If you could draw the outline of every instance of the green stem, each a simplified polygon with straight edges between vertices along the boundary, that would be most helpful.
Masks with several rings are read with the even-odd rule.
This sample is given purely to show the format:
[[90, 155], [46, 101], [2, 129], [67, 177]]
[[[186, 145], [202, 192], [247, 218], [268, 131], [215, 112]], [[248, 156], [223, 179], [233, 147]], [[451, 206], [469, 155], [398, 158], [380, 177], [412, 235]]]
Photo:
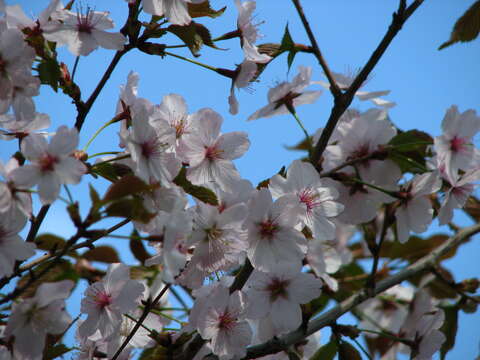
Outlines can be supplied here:
[[313, 147], [313, 145], [311, 139], [305, 127], [300, 119], [297, 114], [293, 105], [287, 104], [286, 105], [286, 106], [289, 111], [292, 115], [303, 132], [305, 136], [308, 146], [309, 150], [308, 151], [310, 155]]
[[186, 57], [176, 54], [166, 51], [164, 51], [164, 54], [167, 55], [183, 60], [202, 67], [216, 72], [218, 71], [218, 68], [208, 65]]
[[88, 159], [90, 159], [97, 156], [108, 155], [116, 155], [120, 153], [121, 152], [115, 151], [111, 151], [109, 152], [102, 152], [96, 153], [92, 155], [88, 156]]
[[412, 340], [406, 338], [402, 338], [389, 333], [372, 330], [357, 328], [359, 331], [364, 332], [375, 334], [380, 336], [385, 337], [389, 339], [409, 345], [412, 343]]
[[64, 187], [70, 202], [70, 204], [73, 204], [74, 202], [72, 195], [67, 185], [65, 184], [64, 183]]
[[363, 181], [357, 178], [351, 178], [351, 180], [358, 183], [366, 186], [381, 192], [386, 194], [395, 198], [398, 198], [398, 196], [395, 192], [387, 190], [377, 186]]
[[362, 345], [358, 340], [354, 339], [351, 340], [361, 349], [361, 350], [369, 360], [372, 360], [372, 358], [368, 352]]
[[107, 163], [131, 157], [130, 156], [130, 154], [126, 154], [115, 158], [110, 159], [100, 162], [97, 163], [93, 165], [93, 167], [106, 163]]
[[102, 131], [111, 124], [118, 121], [117, 117], [114, 117], [99, 128], [88, 141], [84, 147], [83, 147], [82, 151], [86, 152], [88, 148], [93, 141], [101, 132]]

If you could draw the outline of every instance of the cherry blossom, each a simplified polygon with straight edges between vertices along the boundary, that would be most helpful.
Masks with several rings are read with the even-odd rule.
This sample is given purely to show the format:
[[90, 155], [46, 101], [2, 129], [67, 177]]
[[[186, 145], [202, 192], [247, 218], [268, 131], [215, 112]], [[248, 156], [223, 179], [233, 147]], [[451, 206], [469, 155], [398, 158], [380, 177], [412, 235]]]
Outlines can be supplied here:
[[[0, 127], [7, 130], [0, 130], [0, 139], [8, 140], [12, 140], [17, 138], [21, 139], [27, 136], [31, 133], [48, 128], [51, 123], [50, 118], [47, 114], [35, 112], [34, 117], [22, 118], [17, 118], [12, 114], [8, 114], [0, 115]], [[46, 132], [38, 132], [46, 137], [49, 134]]]
[[146, 104], [142, 104], [133, 115], [132, 120], [132, 127], [124, 139], [135, 166], [135, 171], [136, 175], [148, 182], [152, 179], [160, 182], [162, 186], [168, 186], [173, 179], [178, 173], [181, 167], [180, 161], [176, 158], [175, 154], [168, 151], [175, 142], [175, 133], [174, 129], [170, 127], [166, 121], [153, 117], [152, 109]]
[[303, 162], [299, 160], [295, 160], [288, 169], [286, 179], [280, 175], [276, 175], [270, 179], [269, 187], [273, 195], [278, 198], [286, 194], [293, 194], [297, 196], [299, 204], [303, 209], [301, 216], [303, 223], [311, 229], [314, 237], [319, 240], [332, 240], [335, 236], [335, 225], [329, 218], [336, 217], [343, 209], [343, 205], [333, 201], [338, 198], [338, 193], [336, 189], [332, 187], [328, 187], [321, 181], [318, 173], [310, 163]]
[[251, 200], [249, 207], [249, 216], [245, 224], [248, 229], [248, 240], [250, 244], [247, 251], [248, 257], [255, 268], [264, 271], [270, 271], [278, 265], [283, 264], [300, 265], [307, 250], [306, 240], [302, 233], [294, 228], [299, 223], [299, 213], [298, 198], [294, 195], [286, 195], [273, 203], [272, 195], [268, 189], [262, 188], [257, 193]]
[[63, 281], [52, 283], [43, 283], [37, 289], [34, 297], [28, 298], [18, 303], [13, 303], [12, 310], [5, 333], [7, 337], [15, 336], [14, 347], [14, 358], [29, 359], [42, 359], [43, 350], [45, 345], [45, 340], [46, 334], [59, 334], [63, 333], [71, 322], [71, 318], [65, 310], [65, 300], [69, 297], [74, 284], [71, 280], [63, 280]]
[[99, 46], [107, 49], [116, 50], [122, 50], [126, 41], [125, 35], [118, 33], [109, 33], [104, 30], [114, 28], [114, 22], [108, 18], [108, 12], [98, 12], [87, 8], [86, 13], [74, 12], [67, 10], [63, 10], [55, 12], [55, 22], [51, 22], [46, 24], [43, 29], [43, 34], [46, 39], [50, 41], [56, 42], [60, 45], [67, 45], [70, 52], [77, 56], [85, 56], [89, 54]]
[[426, 231], [432, 220], [433, 212], [431, 202], [428, 195], [439, 190], [441, 186], [441, 182], [436, 171], [415, 176], [413, 179], [403, 186], [399, 193], [402, 198], [396, 212], [396, 224], [398, 240], [403, 244], [408, 240], [409, 232], [412, 231], [419, 233]]
[[453, 214], [453, 210], [456, 208], [463, 208], [470, 195], [474, 190], [476, 185], [472, 183], [480, 181], [480, 169], [473, 169], [468, 171], [460, 177], [448, 180], [450, 185], [446, 193], [440, 209], [438, 215], [439, 224], [442, 225], [447, 224], [452, 220]]
[[13, 209], [1, 214], [0, 219], [0, 277], [11, 275], [13, 271], [16, 260], [24, 260], [29, 258], [35, 254], [35, 245], [32, 243], [27, 243], [17, 234], [22, 230], [25, 225], [27, 220], [24, 215], [20, 213], [17, 209]]
[[228, 288], [220, 287], [215, 292], [215, 296], [208, 305], [203, 315], [198, 321], [198, 326], [199, 332], [202, 338], [211, 340], [211, 346], [214, 354], [218, 355], [222, 359], [242, 358], [246, 353], [246, 348], [250, 343], [252, 335], [252, 331], [248, 323], [244, 318], [245, 312], [245, 305], [242, 294], [238, 290], [230, 295]]
[[[385, 108], [391, 108], [397, 104], [383, 99], [379, 97], [390, 94], [390, 90], [376, 91], [371, 92], [363, 91], [358, 90], [355, 95], [358, 99], [362, 101], [369, 100], [376, 105]], [[355, 79], [354, 75], [331, 72], [332, 75], [336, 83], [341, 90], [346, 91], [351, 85]], [[324, 81], [314, 81], [311, 83], [317, 83], [328, 89], [330, 88], [330, 84]]]
[[[320, 296], [322, 284], [320, 280], [314, 277], [312, 274], [302, 273], [298, 267], [292, 267], [278, 267], [271, 272], [267, 273], [255, 270], [248, 281], [246, 293], [249, 305], [247, 317], [250, 319], [260, 319], [260, 328], [264, 328], [265, 332], [259, 329], [258, 337], [261, 341], [265, 341], [275, 335], [279, 335], [297, 329], [300, 325], [302, 321], [302, 312], [299, 304], [304, 304], [317, 297]], [[270, 331], [266, 330], [270, 327]]]
[[93, 334], [98, 329], [103, 338], [107, 338], [117, 332], [122, 322], [122, 317], [124, 313], [134, 310], [138, 305], [144, 290], [144, 285], [137, 281], [130, 279], [130, 271], [128, 266], [118, 263], [110, 265], [104, 279], [89, 286], [85, 292], [85, 296], [82, 300], [81, 305], [81, 312], [88, 315], [87, 319], [79, 326], [79, 333], [81, 337], [85, 338]]
[[232, 79], [232, 83], [228, 100], [230, 106], [229, 109], [230, 114], [235, 115], [238, 113], [239, 104], [235, 96], [235, 88], [239, 89], [246, 88], [250, 85], [250, 81], [254, 78], [257, 73], [257, 64], [252, 61], [246, 60], [238, 66]]
[[29, 192], [20, 188], [15, 183], [11, 175], [14, 170], [19, 167], [18, 159], [12, 157], [5, 166], [4, 166], [0, 160], [0, 174], [7, 182], [0, 182], [0, 213], [8, 212], [8, 211], [16, 209], [20, 212], [19, 216], [23, 215], [24, 217], [29, 218], [32, 213], [32, 200]]
[[235, 5], [239, 13], [237, 21], [237, 25], [245, 58], [248, 61], [256, 63], [268, 63], [272, 58], [265, 54], [260, 54], [257, 47], [254, 45], [259, 36], [256, 25], [252, 22], [252, 16], [256, 6], [256, 1], [247, 1], [235, 0]]
[[231, 160], [241, 157], [248, 150], [250, 143], [246, 133], [237, 131], [224, 134], [220, 134], [220, 128], [223, 121], [222, 117], [217, 113], [211, 109], [206, 108], [199, 110], [194, 134], [188, 138], [182, 139], [178, 149], [178, 153], [184, 161], [189, 163], [189, 167], [187, 170], [187, 177], [193, 184], [200, 185], [211, 183], [217, 183], [223, 190], [231, 189], [235, 182], [241, 178]]
[[283, 82], [268, 91], [268, 98], [269, 104], [258, 110], [248, 118], [249, 121], [261, 118], [266, 118], [282, 114], [287, 114], [289, 111], [286, 105], [296, 107], [300, 105], [313, 103], [321, 95], [322, 91], [304, 91], [302, 90], [311, 84], [311, 75], [312, 69], [309, 67], [299, 66], [299, 72], [291, 82]]
[[61, 126], [48, 144], [43, 135], [35, 134], [31, 134], [24, 139], [21, 144], [22, 152], [31, 163], [17, 168], [11, 174], [13, 181], [21, 186], [30, 187], [38, 183], [38, 191], [42, 204], [50, 204], [57, 198], [59, 193], [61, 184], [75, 184], [79, 182], [82, 176], [86, 171], [86, 167], [82, 162], [71, 156], [78, 144], [78, 133], [76, 129], [69, 129], [65, 126]]
[[164, 16], [168, 19], [170, 23], [177, 25], [187, 25], [191, 22], [191, 18], [188, 11], [188, 3], [201, 3], [206, 0], [142, 0], [144, 11], [150, 14], [160, 16]]
[[480, 129], [480, 118], [474, 110], [468, 110], [459, 114], [457, 106], [453, 105], [448, 109], [442, 122], [443, 135], [434, 138], [434, 144], [440, 163], [444, 163], [445, 170], [449, 175], [450, 179], [454, 177], [458, 169], [467, 170], [475, 164], [479, 165], [480, 159], [480, 152], [474, 146], [472, 140], [475, 135]]
[[21, 30], [27, 29], [33, 34], [38, 34], [42, 33], [44, 25], [48, 23], [51, 15], [56, 11], [63, 9], [63, 6], [61, 0], [51, 0], [48, 6], [39, 15], [36, 21], [33, 20], [26, 16], [22, 9], [19, 5], [7, 6], [5, 10], [6, 15], [6, 19], [8, 27], [15, 27]]

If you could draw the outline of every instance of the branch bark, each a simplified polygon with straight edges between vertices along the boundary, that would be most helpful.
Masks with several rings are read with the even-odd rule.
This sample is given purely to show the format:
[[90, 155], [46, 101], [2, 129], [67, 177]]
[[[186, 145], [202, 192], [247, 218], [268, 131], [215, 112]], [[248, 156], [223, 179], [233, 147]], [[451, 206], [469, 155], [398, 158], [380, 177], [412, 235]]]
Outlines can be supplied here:
[[[313, 334], [334, 321], [344, 314], [371, 297], [368, 290], [365, 290], [353, 295], [322, 315], [310, 321], [307, 326], [306, 330], [301, 328], [285, 335], [255, 346], [250, 347], [247, 351], [247, 355], [243, 359], [251, 359], [281, 351]], [[463, 229], [431, 253], [403, 270], [377, 283], [377, 284], [371, 295], [375, 296], [384, 291], [402, 282], [419, 273], [432, 268], [438, 259], [460, 244], [467, 238], [480, 232], [480, 223], [476, 225]]]

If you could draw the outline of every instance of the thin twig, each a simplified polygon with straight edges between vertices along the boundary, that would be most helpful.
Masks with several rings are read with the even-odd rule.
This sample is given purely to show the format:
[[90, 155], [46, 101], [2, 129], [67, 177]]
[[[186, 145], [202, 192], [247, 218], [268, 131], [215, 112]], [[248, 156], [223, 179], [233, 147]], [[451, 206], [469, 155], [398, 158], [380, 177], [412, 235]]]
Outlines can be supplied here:
[[261, 344], [250, 347], [244, 359], [251, 359], [277, 352], [287, 348], [291, 345], [297, 343], [326, 326], [328, 326], [335, 320], [345, 313], [350, 311], [355, 307], [371, 297], [376, 295], [410, 278], [415, 275], [432, 267], [438, 259], [455, 247], [462, 243], [465, 239], [480, 232], [480, 223], [462, 230], [451, 237], [439, 247], [426, 256], [399, 272], [379, 282], [371, 295], [368, 291], [362, 291], [353, 295], [322, 315], [310, 321], [307, 325], [306, 329], [301, 328], [278, 338], [274, 338]]
[[389, 207], [387, 204], [384, 210], [384, 217], [379, 240], [378, 244], [375, 242], [374, 246], [370, 250], [373, 256], [373, 260], [371, 272], [369, 277], [367, 281], [367, 287], [371, 290], [375, 290], [376, 280], [376, 276], [380, 257], [381, 249], [383, 243], [385, 239], [389, 225]]
[[321, 52], [315, 37], [312, 31], [299, 0], [292, 0], [293, 3], [299, 15], [312, 45], [313, 51], [328, 80], [330, 84], [330, 90], [334, 98], [336, 98], [342, 95], [342, 93], [333, 76]]
[[164, 287], [151, 303], [150, 301], [146, 304], [142, 314], [129, 334], [123, 342], [111, 360], [116, 360], [121, 353], [128, 344], [133, 337], [137, 331], [142, 325], [144, 321], [148, 315], [151, 309], [155, 307], [167, 290], [170, 288], [171, 284], [166, 284]]
[[26, 240], [26, 242], [33, 242], [46, 215], [50, 207], [49, 203], [48, 205], [43, 205], [39, 211], [39, 212], [35, 218], [34, 218], [28, 234]]
[[397, 10], [393, 15], [392, 21], [385, 35], [362, 69], [352, 83], [346, 93], [342, 93], [342, 95], [335, 98], [334, 105], [326, 125], [322, 132], [313, 152], [312, 159], [312, 164], [317, 168], [324, 151], [340, 118], [352, 102], [355, 94], [367, 78], [385, 52], [388, 47], [403, 25], [406, 21], [423, 2], [425, 0], [415, 0], [407, 9], [405, 6], [407, 0], [401, 0]]

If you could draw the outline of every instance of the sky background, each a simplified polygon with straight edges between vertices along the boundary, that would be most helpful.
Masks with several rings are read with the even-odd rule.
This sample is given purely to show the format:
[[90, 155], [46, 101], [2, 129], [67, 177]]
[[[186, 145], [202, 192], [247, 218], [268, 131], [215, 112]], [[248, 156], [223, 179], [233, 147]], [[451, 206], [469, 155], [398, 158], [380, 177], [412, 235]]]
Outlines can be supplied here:
[[[159, 104], [165, 94], [176, 93], [185, 97], [190, 113], [209, 106], [224, 116], [222, 132], [247, 131], [251, 144], [249, 151], [235, 163], [241, 175], [255, 184], [269, 177], [298, 157], [299, 153], [285, 150], [285, 145], [293, 145], [302, 139], [303, 134], [291, 116], [287, 115], [247, 122], [248, 116], [267, 103], [266, 95], [270, 87], [279, 82], [293, 79], [299, 65], [313, 66], [313, 80], [325, 80], [315, 58], [308, 54], [298, 54], [288, 74], [285, 54], [275, 59], [262, 74], [259, 83], [253, 84], [250, 90], [239, 92], [240, 112], [235, 117], [228, 113], [229, 80], [210, 71], [175, 58], [148, 56], [134, 49], [122, 59], [92, 109], [81, 132], [80, 149], [96, 130], [113, 116], [121, 84], [125, 83], [130, 70], [140, 74], [139, 95]], [[385, 99], [398, 103], [389, 114], [394, 123], [403, 130], [418, 129], [437, 135], [441, 134], [441, 122], [447, 108], [456, 103], [461, 112], [471, 108], [478, 111], [480, 102], [480, 73], [479, 69], [480, 41], [455, 45], [438, 52], [437, 47], [448, 39], [452, 25], [474, 1], [427, 0], [408, 21], [380, 61], [363, 90], [392, 90]], [[354, 71], [364, 64], [383, 36], [391, 20], [391, 15], [397, 6], [397, 1], [353, 0], [331, 1], [303, 0], [303, 5], [322, 52], [331, 69], [336, 72]], [[260, 24], [260, 30], [264, 37], [256, 43], [280, 42], [287, 22], [294, 42], [309, 44], [303, 28], [291, 2], [287, 0], [258, 0], [255, 21]], [[41, 95], [35, 98], [37, 111], [48, 113], [52, 121], [51, 132], [63, 123], [73, 127], [76, 114], [74, 106], [66, 95], [54, 92], [47, 86], [42, 86]], [[84, 100], [88, 97], [113, 57], [113, 52], [100, 49], [80, 59], [75, 80], [82, 90]], [[460, 311], [459, 331], [455, 348], [446, 359], [472, 359], [479, 354], [479, 313], [466, 315]], [[478, 277], [480, 270], [478, 259], [480, 249], [478, 237], [462, 247], [455, 258], [445, 263], [459, 281], [465, 278]], [[232, 69], [244, 59], [237, 39], [217, 43], [224, 51], [204, 47], [196, 60], [213, 66]], [[324, 125], [333, 103], [329, 92], [325, 92], [315, 104], [299, 107], [296, 111], [310, 133]], [[233, 1], [217, 1], [211, 1], [213, 9], [228, 6], [224, 15], [216, 19], [201, 18], [197, 21], [207, 26], [214, 37], [235, 29], [237, 13]], [[55, 202], [39, 232], [51, 232], [68, 237], [74, 230], [61, 202]], [[98, 11], [109, 10], [118, 30], [124, 23], [127, 12], [126, 2], [117, 0], [83, 0], [79, 3], [85, 9], [88, 5]], [[89, 153], [118, 150], [118, 126], [111, 126], [89, 146]], [[71, 187], [75, 199], [80, 201], [82, 210], [88, 210], [87, 183], [94, 184], [99, 193], [103, 193], [108, 184], [86, 176], [79, 186]], [[27, 14], [34, 16], [47, 6], [48, 1], [39, 0], [7, 1], [6, 4], [20, 4]], [[18, 149], [15, 142], [0, 142], [0, 158], [4, 162]], [[72, 68], [75, 58], [64, 48], [60, 48], [58, 58]], [[160, 42], [173, 45], [182, 43], [174, 35], [167, 35]], [[121, 252], [121, 259], [130, 265], [136, 263], [127, 250]], [[353, 106], [363, 111], [370, 107], [370, 103], [354, 101]], [[69, 304], [70, 313], [75, 317], [79, 311], [79, 304]], [[176, 53], [192, 58], [187, 49], [171, 49]], [[469, 225], [468, 218], [458, 217], [454, 220], [463, 225]], [[440, 231], [435, 220], [429, 232]], [[80, 294], [85, 287], [78, 286], [75, 293]], [[121, 233], [128, 234], [131, 228], [126, 227]], [[313, 85], [310, 89], [321, 89], [320, 85]]]

